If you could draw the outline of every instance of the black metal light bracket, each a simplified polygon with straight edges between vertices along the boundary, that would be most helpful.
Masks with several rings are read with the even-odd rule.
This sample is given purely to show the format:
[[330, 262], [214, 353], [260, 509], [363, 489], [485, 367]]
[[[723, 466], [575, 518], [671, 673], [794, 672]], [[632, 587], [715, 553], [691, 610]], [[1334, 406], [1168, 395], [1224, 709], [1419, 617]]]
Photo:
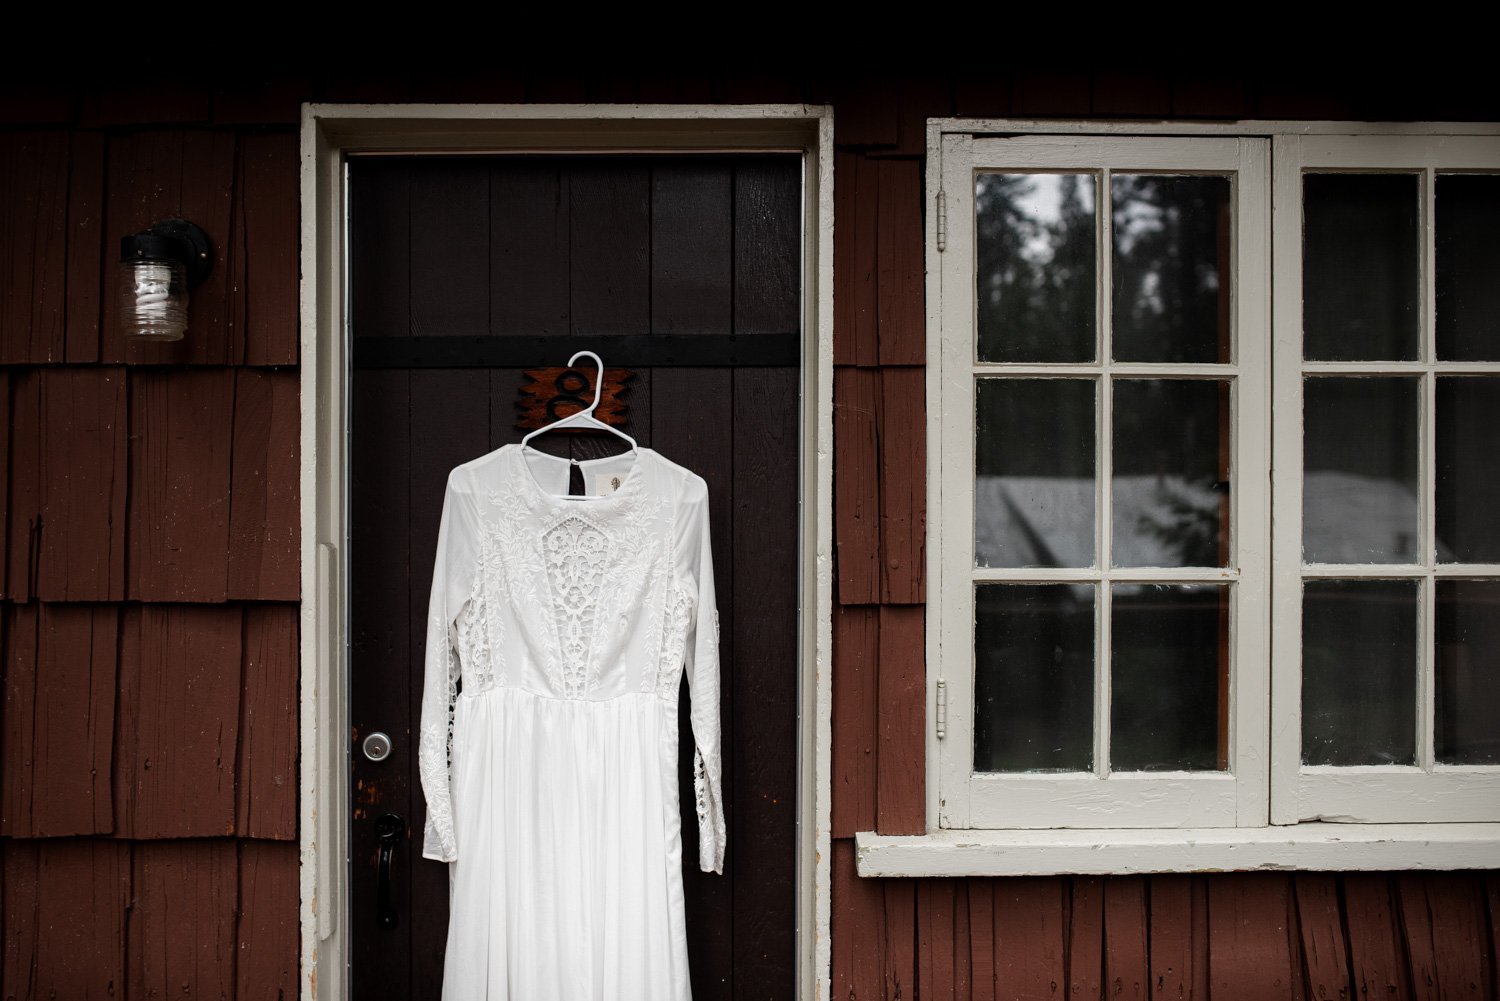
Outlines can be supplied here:
[[121, 238], [121, 262], [139, 260], [177, 260], [185, 265], [189, 290], [196, 287], [211, 273], [213, 265], [213, 249], [207, 233], [192, 221], [178, 218], [168, 218], [153, 224], [148, 230]]

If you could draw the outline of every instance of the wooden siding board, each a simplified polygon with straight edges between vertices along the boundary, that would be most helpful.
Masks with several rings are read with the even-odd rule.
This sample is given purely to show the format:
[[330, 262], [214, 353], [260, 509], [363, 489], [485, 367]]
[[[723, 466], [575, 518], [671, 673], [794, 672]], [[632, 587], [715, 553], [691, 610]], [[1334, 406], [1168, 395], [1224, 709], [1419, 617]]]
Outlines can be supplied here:
[[299, 357], [300, 195], [298, 137], [295, 132], [246, 133], [241, 140], [240, 214], [236, 225], [243, 230], [243, 250], [235, 271], [243, 274], [245, 294], [243, 314], [233, 355], [246, 365], [296, 365]]
[[880, 611], [880, 624], [878, 698], [877, 805], [876, 830], [882, 834], [922, 834], [926, 832], [924, 754], [925, 688], [924, 661], [924, 606], [883, 606]]
[[875, 829], [877, 806], [876, 783], [876, 755], [878, 744], [878, 717], [879, 611], [873, 607], [834, 605], [833, 614], [832, 742], [830, 767], [832, 779], [831, 837], [852, 837], [856, 831]]
[[963, 117], [1005, 117], [1011, 113], [1013, 84], [1010, 73], [997, 68], [955, 70], [952, 80], [954, 114]]
[[31, 780], [36, 744], [36, 715], [34, 711], [39, 647], [39, 613], [37, 604], [12, 605], [5, 608], [4, 708], [0, 715], [0, 836], [29, 837], [34, 829], [33, 813], [35, 788]]
[[882, 883], [885, 911], [883, 953], [883, 989], [885, 998], [898, 999], [925, 997], [925, 993], [919, 993], [917, 981], [916, 918], [916, 902], [915, 881], [907, 879], [884, 879]]
[[1150, 996], [1151, 971], [1149, 959], [1149, 903], [1146, 876], [1113, 876], [1105, 880], [1103, 886], [1103, 972], [1107, 994], [1110, 999], [1144, 999]]
[[145, 842], [135, 844], [132, 869], [133, 897], [126, 933], [130, 942], [127, 997], [234, 998], [236, 978], [236, 913], [239, 908], [236, 840], [218, 838]]
[[968, 893], [969, 959], [972, 1001], [996, 1001], [1000, 998], [995, 945], [995, 890], [996, 878], [972, 877], [964, 881]]
[[924, 236], [922, 218], [924, 204], [921, 160], [880, 160], [876, 166], [877, 194], [877, 319], [878, 357], [881, 365], [923, 365], [926, 357]]
[[0, 136], [0, 364], [60, 362], [65, 358], [65, 318], [69, 140], [67, 132], [27, 132]]
[[185, 85], [175, 72], [121, 81], [111, 76], [108, 80], [96, 79], [83, 91], [78, 121], [79, 128], [137, 127], [144, 125], [203, 123], [209, 122], [211, 105], [209, 88]]
[[12, 375], [9, 370], [0, 370], [0, 461], [0, 496], [0, 601], [8, 597], [8, 573], [9, 561], [8, 539], [10, 526], [9, 509], [9, 493], [11, 458], [11, 391]]
[[235, 372], [231, 369], [135, 371], [131, 373], [131, 437], [129, 507], [129, 597], [145, 601], [224, 601], [227, 597], [230, 526], [230, 484]]
[[298, 683], [298, 608], [294, 605], [257, 604], [244, 607], [243, 688], [236, 769], [236, 833], [243, 837], [294, 840], [297, 826]]
[[1299, 873], [1293, 878], [1303, 968], [1311, 1001], [1350, 1001], [1352, 996], [1349, 978], [1349, 961], [1336, 875], [1322, 873]]
[[[719, 710], [732, 716], [731, 730], [722, 737], [733, 753], [725, 766], [734, 772], [733, 785], [725, 789], [725, 804], [738, 802], [743, 808], [725, 811], [731, 845], [737, 839], [735, 870], [734, 976], [738, 992], [750, 985], [769, 994], [796, 993], [786, 958], [796, 953], [795, 929], [784, 917], [796, 911], [796, 762], [798, 687], [797, 585], [799, 574], [794, 528], [798, 515], [798, 472], [784, 457], [796, 454], [799, 424], [795, 405], [798, 369], [741, 367], [733, 370], [732, 465], [732, 603], [719, 606], [730, 612], [734, 662], [726, 676], [733, 688], [730, 705]], [[769, 526], [775, 526], [775, 541], [765, 539]], [[715, 582], [725, 577], [716, 566]]]
[[733, 247], [734, 277], [734, 332], [739, 335], [801, 331], [802, 229], [803, 220], [802, 203], [803, 174], [800, 163], [793, 157], [749, 158], [734, 166], [734, 224]]
[[1416, 998], [1441, 999], [1487, 999], [1493, 997], [1492, 959], [1487, 953], [1488, 928], [1482, 889], [1468, 873], [1403, 872], [1396, 876], [1401, 920], [1407, 946]]
[[973, 980], [969, 899], [970, 886], [967, 880], [954, 879], [952, 883], [954, 896], [953, 903], [954, 924], [952, 949], [954, 969], [952, 994], [955, 1001], [966, 1001], [974, 996]]
[[1197, 118], [1221, 118], [1236, 119], [1244, 117], [1247, 111], [1247, 95], [1245, 82], [1240, 77], [1185, 74], [1173, 76], [1171, 81], [1172, 101], [1171, 113], [1174, 117]]
[[839, 604], [876, 604], [881, 598], [881, 459], [879, 429], [881, 379], [878, 370], [842, 367], [834, 371], [834, 425], [835, 447], [834, 478], [834, 530]]
[[1025, 1001], [1053, 1001], [1067, 996], [1067, 914], [1064, 879], [1052, 877], [1015, 877], [998, 880], [995, 889], [995, 935], [1000, 996]]
[[243, 612], [239, 606], [216, 607], [129, 605], [124, 613], [119, 700], [120, 735], [115, 769], [116, 835], [131, 838], [186, 838], [235, 834], [235, 771], [241, 709]]
[[[959, 881], [949, 878], [929, 878], [916, 880], [918, 949], [917, 960], [917, 981], [921, 986], [921, 998], [937, 1001], [952, 1001], [959, 996], [956, 980], [956, 954], [961, 943], [967, 954], [967, 937], [959, 938], [955, 905], [955, 891]], [[965, 990], [962, 996], [967, 1000], [969, 992]]]
[[228, 562], [226, 591], [229, 599], [297, 600], [300, 592], [300, 512], [299, 508], [300, 392], [297, 372], [240, 369], [235, 372]]
[[300, 103], [313, 89], [313, 78], [308, 74], [283, 72], [271, 75], [238, 77], [223, 81], [212, 92], [211, 118], [215, 125], [273, 125], [296, 126], [300, 123]]
[[41, 481], [43, 458], [41, 394], [42, 374], [37, 368], [12, 373], [10, 387], [9, 482], [6, 597], [18, 602], [30, 602], [36, 594], [38, 559], [40, 549]]
[[1175, 1001], [1206, 1000], [1207, 994], [1198, 990], [1198, 976], [1202, 972], [1207, 955], [1207, 942], [1199, 919], [1203, 916], [1197, 893], [1198, 877], [1183, 875], [1165, 875], [1150, 877], [1149, 892], [1150, 996], [1155, 999], [1171, 999]]
[[37, 575], [37, 595], [45, 601], [118, 601], [125, 597], [125, 510], [127, 474], [127, 379], [123, 368], [70, 367], [41, 370], [42, 445], [40, 452], [40, 546]]
[[1104, 879], [1097, 877], [1076, 877], [1071, 880], [1067, 982], [1069, 999], [1096, 1001], [1104, 997]]
[[381, 161], [357, 159], [349, 163], [349, 289], [351, 336], [356, 339], [369, 336], [404, 337], [410, 333], [411, 195], [411, 173], [404, 165], [395, 166]]
[[1390, 876], [1383, 873], [1349, 873], [1343, 877], [1348, 945], [1354, 990], [1359, 998], [1388, 998], [1399, 999], [1412, 997], [1406, 954], [1392, 901]]
[[[371, 729], [415, 727], [422, 694], [410, 669], [415, 649], [411, 641], [413, 591], [428, 592], [433, 566], [417, 567], [411, 560], [410, 479], [388, 471], [409, 469], [412, 461], [410, 433], [410, 369], [355, 369], [351, 378], [349, 570], [350, 658], [369, 682], [350, 685], [351, 744], [357, 746]], [[379, 844], [373, 820], [388, 809], [407, 818], [407, 837], [397, 849], [393, 863], [408, 868], [412, 878], [394, 887], [394, 901], [401, 913], [409, 913], [416, 882], [434, 868], [445, 885], [447, 865], [418, 861], [426, 819], [425, 803], [420, 797], [414, 740], [398, 741], [389, 760], [372, 763], [360, 753], [351, 754], [351, 791], [350, 856], [371, 873], [378, 862]], [[440, 953], [446, 929], [441, 908], [430, 913], [434, 924], [405, 922], [393, 935], [354, 936], [349, 957], [355, 968], [396, 995], [410, 996], [411, 942]], [[351, 880], [348, 902], [352, 913], [374, 913], [378, 902], [374, 880]], [[516, 372], [503, 382], [508, 404], [514, 396]], [[364, 175], [355, 190], [368, 189], [381, 175]], [[492, 370], [489, 382], [498, 387], [502, 370]], [[492, 402], [503, 394], [492, 388]]]
[[1082, 69], [1064, 70], [1046, 70], [1031, 68], [1020, 69], [1013, 79], [1012, 110], [1018, 117], [1043, 116], [1087, 116], [1090, 112], [1090, 90], [1088, 72]]
[[[498, 166], [490, 173], [490, 333], [499, 335], [557, 335], [570, 333], [570, 187], [567, 169], [554, 162], [524, 164], [517, 162]], [[378, 212], [366, 213], [369, 220], [383, 219]], [[506, 410], [507, 422], [513, 416], [513, 408]], [[557, 358], [556, 365], [565, 364], [567, 358]]]
[[1096, 115], [1114, 115], [1136, 117], [1166, 117], [1171, 111], [1171, 81], [1165, 74], [1142, 73], [1129, 70], [1107, 69], [1094, 73], [1090, 82], [1092, 112]]
[[110, 605], [41, 605], [38, 623], [38, 648], [34, 690], [29, 706], [34, 722], [31, 768], [25, 780], [29, 785], [32, 811], [31, 836], [50, 837], [111, 832], [113, 825], [112, 774], [118, 650], [118, 608]]
[[298, 995], [300, 876], [297, 844], [253, 839], [238, 841], [237, 892], [238, 903], [235, 930], [235, 995], [239, 999], [263, 998], [289, 1001]]
[[569, 216], [571, 246], [570, 275], [571, 332], [583, 336], [606, 334], [646, 334], [651, 330], [650, 304], [648, 294], [650, 270], [650, 173], [644, 165], [625, 169], [615, 162], [585, 162], [573, 166], [570, 171]]
[[100, 341], [101, 295], [114, 290], [113, 269], [117, 256], [106, 254], [103, 244], [105, 199], [105, 139], [102, 133], [75, 131], [71, 135], [66, 262], [66, 360], [70, 363], [94, 362], [99, 358]]
[[39, 861], [42, 842], [0, 838], [0, 933], [0, 988], [6, 1001], [18, 1001], [44, 996], [38, 991], [37, 980], [39, 973], [37, 954], [41, 947], [42, 927], [38, 919], [40, 910]]
[[883, 998], [885, 927], [884, 880], [857, 876], [852, 838], [834, 838], [831, 843], [830, 877], [831, 907], [830, 923], [832, 996], [845, 1001], [872, 1001]]
[[419, 163], [411, 171], [410, 335], [421, 337], [488, 334], [489, 330], [489, 179], [487, 170], [477, 159], [439, 159]]
[[1296, 999], [1304, 998], [1301, 959], [1292, 953], [1295, 938], [1289, 874], [1267, 873], [1212, 879], [1209, 888], [1209, 907], [1211, 995], [1215, 1001], [1255, 1001], [1270, 997]]
[[36, 939], [34, 997], [92, 1000], [117, 999], [124, 994], [126, 947], [125, 927], [130, 895], [131, 845], [107, 840], [62, 838], [39, 841], [37, 877], [37, 924], [46, 931]]
[[890, 154], [920, 158], [925, 156], [927, 119], [931, 117], [946, 117], [952, 115], [953, 101], [952, 87], [946, 72], [930, 71], [920, 76], [915, 75], [902, 79], [897, 96], [897, 141]]
[[925, 601], [926, 473], [925, 374], [921, 367], [882, 368], [878, 420], [880, 479], [880, 560], [882, 601], [892, 604], [920, 604]]
[[877, 162], [856, 153], [836, 152], [834, 193], [835, 231], [841, 234], [834, 247], [834, 309], [833, 352], [835, 365], [876, 365], [879, 358], [877, 282], [878, 251], [879, 167]]
[[898, 114], [900, 88], [897, 81], [889, 74], [853, 73], [830, 79], [821, 85], [837, 109], [834, 121], [836, 147], [891, 147], [896, 145], [900, 137]]
[[691, 161], [653, 165], [650, 178], [650, 328], [653, 333], [676, 335], [731, 332], [733, 316], [734, 223], [732, 174], [728, 164]]

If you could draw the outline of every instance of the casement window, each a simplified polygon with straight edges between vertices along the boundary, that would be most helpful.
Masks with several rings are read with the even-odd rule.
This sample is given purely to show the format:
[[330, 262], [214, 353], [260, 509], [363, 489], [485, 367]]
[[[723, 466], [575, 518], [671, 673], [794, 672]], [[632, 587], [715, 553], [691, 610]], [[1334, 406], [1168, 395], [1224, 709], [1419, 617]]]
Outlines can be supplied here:
[[1210, 831], [1226, 847], [1270, 836], [1342, 838], [1362, 825], [1467, 824], [1463, 834], [1495, 863], [1500, 803], [1500, 295], [1500, 133], [1342, 135], [1271, 125], [1254, 133], [1224, 127], [1027, 135], [933, 130], [929, 151], [929, 534], [930, 828], [1017, 833], [1017, 843], [1045, 846], [1048, 830], [1082, 829], [1165, 845]]

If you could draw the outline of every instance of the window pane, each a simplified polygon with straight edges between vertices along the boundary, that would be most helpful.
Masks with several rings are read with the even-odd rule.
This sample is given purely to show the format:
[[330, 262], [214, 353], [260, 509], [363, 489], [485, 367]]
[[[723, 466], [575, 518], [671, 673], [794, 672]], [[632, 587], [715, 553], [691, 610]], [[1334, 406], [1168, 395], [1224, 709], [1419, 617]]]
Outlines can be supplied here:
[[1414, 764], [1417, 663], [1417, 581], [1408, 580], [1309, 580], [1303, 585], [1302, 758], [1307, 765], [1405, 765]]
[[1227, 766], [1227, 717], [1229, 646], [1228, 587], [1217, 585], [1179, 585], [1115, 584], [1112, 588], [1112, 630], [1111, 767], [1116, 770], [1224, 770]]
[[1124, 361], [1177, 362], [1228, 362], [1230, 357], [1230, 267], [1230, 178], [1223, 176], [1189, 176], [1114, 174], [1111, 179], [1113, 250], [1112, 274], [1113, 358]]
[[1412, 174], [1307, 174], [1304, 178], [1303, 318], [1305, 358], [1317, 360], [1408, 360], [1417, 358], [1419, 305], [1419, 176]]
[[979, 584], [975, 590], [975, 770], [995, 772], [1086, 771], [1092, 769], [1094, 682], [1093, 660], [1095, 595], [1093, 585], [1059, 584]]
[[1413, 562], [1417, 559], [1418, 503], [1418, 382], [1416, 378], [1314, 378], [1304, 382], [1304, 498], [1303, 551], [1306, 562], [1341, 563]]
[[1076, 362], [1096, 359], [1096, 178], [1091, 174], [1018, 174], [980, 173], [975, 178], [978, 320], [978, 359], [996, 362]]
[[1229, 382], [1222, 380], [1120, 380], [1113, 383], [1112, 559], [1118, 566], [1225, 566], [1229, 555]]
[[1500, 470], [1495, 441], [1496, 428], [1500, 426], [1500, 379], [1475, 377], [1437, 378], [1436, 399], [1436, 518], [1437, 560], [1445, 562], [1500, 562], [1500, 520], [1495, 516], [1500, 509]]
[[1495, 360], [1500, 357], [1500, 240], [1500, 175], [1440, 175], [1435, 179], [1436, 341], [1438, 358], [1448, 360]]
[[976, 381], [976, 412], [975, 561], [980, 567], [1085, 567], [1095, 565], [1095, 386], [1093, 379], [1017, 379], [985, 377]]
[[1500, 764], [1500, 580], [1439, 580], [1436, 586], [1436, 670], [1435, 753], [1437, 761], [1450, 764]]

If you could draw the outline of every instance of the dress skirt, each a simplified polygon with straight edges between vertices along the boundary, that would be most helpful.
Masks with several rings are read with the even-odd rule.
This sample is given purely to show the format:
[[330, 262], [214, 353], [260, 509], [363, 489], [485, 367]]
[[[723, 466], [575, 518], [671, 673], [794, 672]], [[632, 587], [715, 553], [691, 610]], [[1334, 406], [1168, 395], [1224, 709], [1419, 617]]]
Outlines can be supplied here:
[[512, 687], [499, 686], [457, 697], [452, 723], [453, 811], [457, 858], [450, 863], [450, 913], [442, 995], [443, 1001], [690, 1001], [681, 865], [681, 825], [677, 782], [678, 726], [676, 707], [653, 692], [626, 694], [604, 700], [555, 698]]

